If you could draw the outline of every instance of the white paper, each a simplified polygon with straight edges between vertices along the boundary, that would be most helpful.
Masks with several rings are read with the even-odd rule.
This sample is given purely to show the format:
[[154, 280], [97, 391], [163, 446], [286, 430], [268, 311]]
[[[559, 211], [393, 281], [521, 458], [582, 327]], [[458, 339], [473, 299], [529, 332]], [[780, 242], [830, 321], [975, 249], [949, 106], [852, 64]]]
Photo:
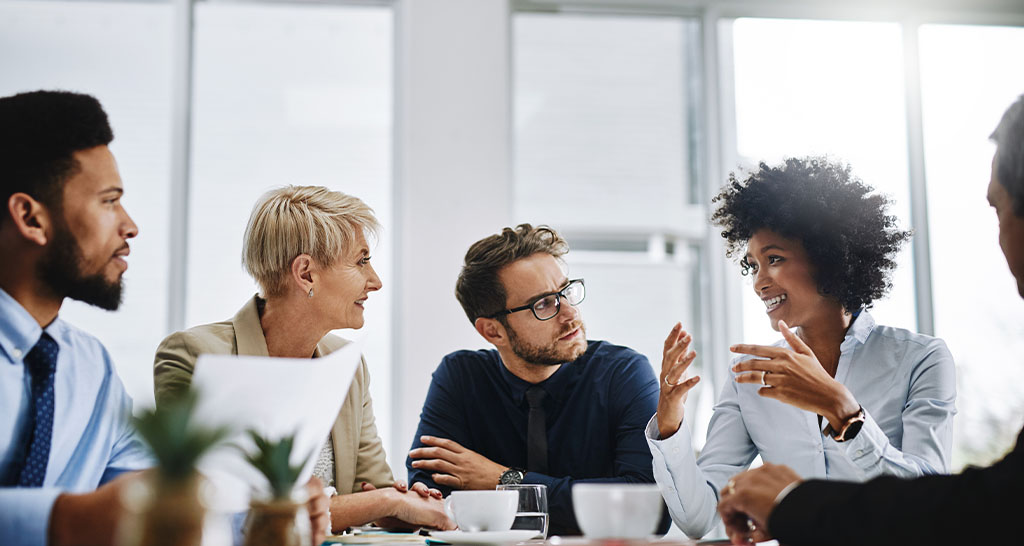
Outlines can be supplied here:
[[245, 453], [252, 452], [255, 446], [246, 431], [252, 429], [272, 441], [291, 434], [296, 435], [291, 458], [292, 464], [303, 464], [303, 470], [297, 484], [305, 484], [311, 476], [315, 462], [333, 426], [360, 362], [362, 343], [353, 342], [326, 356], [312, 359], [298, 359], [227, 355], [201, 355], [196, 362], [192, 383], [199, 396], [195, 413], [195, 423], [206, 427], [229, 426], [233, 430], [224, 443], [214, 449], [199, 462], [199, 471], [207, 477], [212, 485], [211, 508], [218, 511], [238, 512], [247, 510], [252, 493], [268, 491], [267, 479], [245, 460]]

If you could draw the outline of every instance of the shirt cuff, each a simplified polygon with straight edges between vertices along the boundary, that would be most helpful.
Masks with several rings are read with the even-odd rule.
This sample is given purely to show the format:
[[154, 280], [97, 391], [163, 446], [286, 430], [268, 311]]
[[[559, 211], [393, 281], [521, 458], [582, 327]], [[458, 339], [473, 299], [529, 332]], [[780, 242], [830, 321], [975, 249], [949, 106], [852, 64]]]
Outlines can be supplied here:
[[45, 546], [48, 541], [50, 518], [54, 502], [64, 491], [57, 488], [1, 488], [0, 493], [0, 544], [18, 544], [24, 546]]
[[883, 471], [882, 465], [885, 449], [890, 443], [888, 438], [870, 414], [864, 409], [865, 421], [857, 435], [851, 440], [844, 442], [836, 442], [845, 452], [848, 458], [869, 477], [877, 474]]
[[802, 480], [797, 480], [784, 487], [776, 497], [773, 503], [773, 506], [777, 506], [790, 492], [802, 483]]

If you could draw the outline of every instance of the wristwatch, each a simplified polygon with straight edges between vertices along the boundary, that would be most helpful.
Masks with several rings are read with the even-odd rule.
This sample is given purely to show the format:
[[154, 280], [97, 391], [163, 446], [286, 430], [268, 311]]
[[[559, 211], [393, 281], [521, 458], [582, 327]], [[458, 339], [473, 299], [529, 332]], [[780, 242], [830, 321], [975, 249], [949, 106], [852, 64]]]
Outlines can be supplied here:
[[825, 433], [837, 442], [844, 442], [853, 439], [860, 431], [866, 419], [866, 414], [861, 406], [856, 414], [847, 419], [843, 424], [838, 431], [832, 428], [831, 423], [825, 428]]
[[526, 471], [523, 469], [513, 468], [509, 468], [502, 473], [499, 479], [499, 484], [504, 485], [514, 485], [521, 484], [525, 476]]

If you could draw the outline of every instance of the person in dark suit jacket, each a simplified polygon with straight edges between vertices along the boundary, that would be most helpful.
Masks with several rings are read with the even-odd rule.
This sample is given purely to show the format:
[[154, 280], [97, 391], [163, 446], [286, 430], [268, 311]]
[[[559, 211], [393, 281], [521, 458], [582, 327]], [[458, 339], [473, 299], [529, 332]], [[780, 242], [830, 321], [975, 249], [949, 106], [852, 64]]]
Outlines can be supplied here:
[[[861, 484], [815, 480], [803, 481], [787, 466], [770, 464], [735, 476], [724, 488], [719, 510], [734, 545], [773, 537], [786, 545], [819, 544], [999, 543], [1020, 543], [1024, 534], [1013, 522], [1024, 513], [1024, 434], [1023, 430], [1013, 450], [1002, 460], [986, 468], [970, 468], [954, 476], [927, 476], [911, 480], [883, 477]], [[995, 208], [999, 223], [999, 243], [1017, 285], [1019, 295], [1024, 298], [1024, 98], [1023, 94], [1006, 112], [991, 138], [997, 144], [988, 191], [988, 202]]]

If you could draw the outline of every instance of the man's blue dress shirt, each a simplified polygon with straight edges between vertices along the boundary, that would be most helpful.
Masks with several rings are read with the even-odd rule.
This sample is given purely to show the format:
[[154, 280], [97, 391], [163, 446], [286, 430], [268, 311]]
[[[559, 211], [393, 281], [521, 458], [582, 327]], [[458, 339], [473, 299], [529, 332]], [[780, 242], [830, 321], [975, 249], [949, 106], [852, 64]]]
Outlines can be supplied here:
[[[525, 392], [532, 385], [508, 371], [496, 350], [460, 351], [447, 355], [434, 373], [412, 448], [421, 447], [420, 436], [425, 435], [451, 439], [501, 465], [528, 470], [523, 483], [546, 484], [549, 504], [549, 535], [580, 534], [572, 509], [571, 486], [578, 482], [653, 483], [652, 458], [644, 436], [644, 427], [656, 410], [660, 387], [647, 358], [633, 350], [600, 341], [589, 341], [587, 352], [575, 361], [563, 364], [551, 377], [539, 384], [548, 393], [545, 402], [548, 450], [548, 475], [529, 471], [527, 464], [527, 427], [529, 410]], [[413, 468], [408, 457], [409, 483], [422, 482], [447, 494], [451, 489], [435, 484], [430, 472]], [[665, 516], [659, 529], [664, 533], [671, 523]]]
[[[33, 546], [46, 544], [51, 509], [56, 498], [64, 492], [79, 493], [92, 491], [125, 471], [138, 470], [151, 466], [147, 453], [132, 428], [130, 421], [132, 402], [116, 373], [109, 355], [99, 340], [57, 318], [44, 329], [58, 344], [59, 350], [55, 378], [55, 409], [52, 440], [45, 479], [41, 488], [0, 487], [0, 544]], [[43, 330], [29, 313], [5, 291], [0, 288], [0, 476], [6, 477], [28, 447], [30, 415], [30, 375], [26, 370], [23, 360], [42, 335]]]

